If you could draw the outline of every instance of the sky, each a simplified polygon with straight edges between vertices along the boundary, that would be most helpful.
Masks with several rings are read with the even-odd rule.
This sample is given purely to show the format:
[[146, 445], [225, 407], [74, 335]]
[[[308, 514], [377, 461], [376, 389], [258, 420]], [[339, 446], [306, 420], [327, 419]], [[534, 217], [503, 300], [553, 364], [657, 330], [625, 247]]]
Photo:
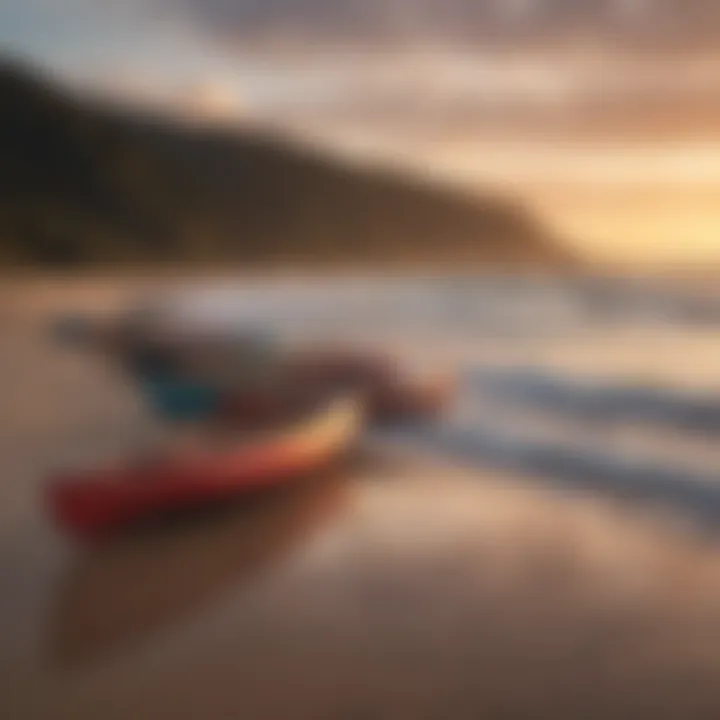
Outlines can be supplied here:
[[[581, 105], [597, 98], [626, 102], [653, 94], [654, 99], [712, 95], [720, 100], [716, 79], [720, 59], [714, 44], [720, 37], [720, 4], [713, 0], [122, 0], [0, 0], [0, 48], [55, 70], [73, 81], [90, 83], [108, 92], [141, 99], [174, 100], [179, 107], [198, 105], [226, 112], [289, 112], [317, 107], [325, 111], [407, 108], [417, 115], [423, 103], [452, 112], [501, 104]], [[652, 53], [650, 58], [637, 56], [639, 49]]]

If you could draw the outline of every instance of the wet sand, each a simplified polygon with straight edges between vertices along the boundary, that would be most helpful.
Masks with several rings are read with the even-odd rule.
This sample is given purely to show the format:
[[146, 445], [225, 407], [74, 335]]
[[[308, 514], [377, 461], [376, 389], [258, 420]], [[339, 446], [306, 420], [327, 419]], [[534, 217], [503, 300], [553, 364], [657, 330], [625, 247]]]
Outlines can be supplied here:
[[720, 558], [717, 539], [688, 530], [675, 516], [593, 495], [562, 493], [525, 476], [496, 472], [372, 439], [348, 468], [291, 490], [206, 516], [136, 534], [91, 550], [71, 545], [49, 525], [42, 506], [42, 482], [53, 469], [118, 453], [157, 430], [129, 391], [109, 369], [87, 358], [53, 349], [39, 332], [46, 308], [36, 308], [7, 325], [3, 341], [0, 536], [0, 717], [13, 719], [184, 719], [245, 717], [254, 720], [315, 719], [638, 718], [716, 718], [720, 713]]

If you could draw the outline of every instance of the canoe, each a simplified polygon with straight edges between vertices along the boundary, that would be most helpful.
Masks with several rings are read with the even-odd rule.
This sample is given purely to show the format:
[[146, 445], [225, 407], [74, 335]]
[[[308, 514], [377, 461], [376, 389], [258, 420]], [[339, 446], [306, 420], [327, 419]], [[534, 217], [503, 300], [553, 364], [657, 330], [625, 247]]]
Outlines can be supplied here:
[[179, 422], [198, 420], [214, 415], [229, 414], [237, 419], [251, 422], [306, 402], [313, 397], [322, 397], [334, 392], [353, 391], [363, 394], [366, 400], [367, 418], [371, 424], [416, 419], [427, 419], [438, 415], [450, 405], [454, 391], [455, 380], [452, 375], [438, 374], [419, 379], [408, 379], [383, 358], [349, 356], [302, 367], [288, 376], [284, 383], [275, 387], [248, 388], [242, 391], [226, 391], [191, 378], [169, 378], [157, 374], [137, 379], [139, 390], [152, 412], [164, 421]]
[[297, 401], [303, 402], [314, 396], [323, 397], [332, 392], [363, 391], [367, 394], [389, 386], [398, 374], [392, 361], [382, 356], [343, 352], [316, 352], [294, 357], [288, 365], [284, 377], [272, 385], [265, 384], [261, 387], [247, 386], [242, 390], [223, 389], [223, 382], [212, 383], [190, 374], [179, 375], [158, 370], [151, 372], [133, 366], [130, 373], [145, 403], [155, 416], [167, 422], [184, 422], [203, 419], [221, 412], [228, 407], [241, 407], [244, 411], [277, 412], [278, 408], [295, 405]]
[[194, 509], [199, 506], [291, 483], [336, 461], [352, 447], [362, 428], [364, 413], [362, 403], [354, 396], [346, 396], [329, 402], [310, 416], [280, 430], [261, 432], [258, 436], [233, 437], [231, 446], [219, 447], [209, 441], [201, 448], [165, 454], [154, 459], [128, 463], [123, 466], [77, 473], [59, 477], [48, 486], [46, 499], [52, 516], [61, 529], [80, 538], [90, 539], [105, 535], [117, 529], [160, 514]]

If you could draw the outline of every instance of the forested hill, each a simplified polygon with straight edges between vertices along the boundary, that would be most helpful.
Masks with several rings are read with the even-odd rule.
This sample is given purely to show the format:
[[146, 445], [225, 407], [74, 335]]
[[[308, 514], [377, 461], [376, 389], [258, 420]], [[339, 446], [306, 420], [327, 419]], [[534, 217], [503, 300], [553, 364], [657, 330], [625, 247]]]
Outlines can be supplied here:
[[462, 260], [515, 265], [560, 266], [571, 260], [518, 204], [493, 197], [477, 198], [396, 173], [354, 167], [280, 140], [250, 132], [203, 129], [111, 109], [89, 99], [74, 96], [24, 68], [8, 63], [0, 65], [0, 260], [4, 265], [21, 264], [64, 267], [125, 262], [215, 262], [252, 263], [305, 261]]

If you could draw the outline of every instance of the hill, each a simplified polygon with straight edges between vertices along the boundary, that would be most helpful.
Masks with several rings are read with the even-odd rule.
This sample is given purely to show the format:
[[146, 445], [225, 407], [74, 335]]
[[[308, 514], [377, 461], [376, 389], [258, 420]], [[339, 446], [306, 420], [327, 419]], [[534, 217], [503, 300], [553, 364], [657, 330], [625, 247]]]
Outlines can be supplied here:
[[40, 77], [9, 63], [0, 67], [0, 263], [69, 267], [96, 263], [149, 262], [227, 262], [250, 263], [339, 260], [469, 260], [503, 264], [558, 265], [570, 261], [519, 204], [494, 198], [478, 199], [394, 173], [353, 167], [271, 137], [253, 133], [190, 127], [155, 118], [138, 116], [71, 95]]

